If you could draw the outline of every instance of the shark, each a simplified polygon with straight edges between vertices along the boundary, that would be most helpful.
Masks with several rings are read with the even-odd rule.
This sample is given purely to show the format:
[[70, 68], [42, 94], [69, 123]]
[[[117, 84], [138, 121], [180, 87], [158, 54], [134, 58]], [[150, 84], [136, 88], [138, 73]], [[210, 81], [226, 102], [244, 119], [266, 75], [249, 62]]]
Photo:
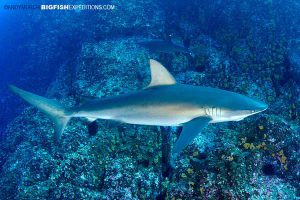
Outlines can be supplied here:
[[199, 135], [203, 129], [210, 124], [231, 121], [239, 121], [249, 116], [265, 111], [269, 106], [263, 102], [238, 93], [210, 87], [188, 85], [177, 83], [173, 76], [169, 72], [162, 64], [155, 60], [151, 59], [150, 64], [151, 80], [149, 85], [141, 90], [116, 96], [94, 99], [79, 106], [72, 108], [67, 108], [56, 100], [46, 98], [29, 92], [12, 85], [9, 86], [12, 91], [47, 115], [54, 123], [54, 135], [56, 140], [59, 140], [69, 120], [74, 117], [82, 117], [87, 118], [91, 122], [97, 119], [112, 120], [130, 124], [161, 126], [182, 126], [183, 128], [178, 139], [173, 146], [171, 154], [175, 157]]
[[186, 54], [191, 56], [192, 57], [196, 56], [194, 54], [194, 53], [187, 48], [176, 44], [174, 43], [170, 40], [166, 40], [154, 39], [156, 40], [151, 40], [138, 42], [138, 44], [148, 49], [153, 52], [158, 52], [167, 53], [171, 54], [176, 52]]

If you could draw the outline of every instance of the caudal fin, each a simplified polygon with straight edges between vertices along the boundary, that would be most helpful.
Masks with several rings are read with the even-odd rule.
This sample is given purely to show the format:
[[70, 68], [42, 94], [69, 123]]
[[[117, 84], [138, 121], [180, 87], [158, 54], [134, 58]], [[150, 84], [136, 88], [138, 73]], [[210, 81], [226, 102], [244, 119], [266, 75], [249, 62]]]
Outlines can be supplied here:
[[39, 96], [16, 87], [17, 86], [10, 85], [9, 87], [14, 93], [18, 95], [26, 101], [37, 108], [48, 116], [54, 122], [55, 126], [55, 139], [56, 141], [60, 139], [66, 125], [71, 117], [70, 112], [67, 111], [63, 105], [56, 101]]

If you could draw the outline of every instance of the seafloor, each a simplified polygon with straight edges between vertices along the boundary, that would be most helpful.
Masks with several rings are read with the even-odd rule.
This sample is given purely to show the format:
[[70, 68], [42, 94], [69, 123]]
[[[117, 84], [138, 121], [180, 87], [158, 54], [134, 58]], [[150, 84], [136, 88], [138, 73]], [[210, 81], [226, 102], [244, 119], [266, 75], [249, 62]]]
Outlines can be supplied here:
[[[196, 0], [183, 3], [152, 1], [148, 0], [132, 1], [119, 0], [109, 2], [117, 6], [117, 10], [95, 13], [83, 12], [79, 13], [53, 12], [31, 15], [33, 21], [25, 21], [23, 25], [25, 35], [40, 26], [40, 33], [27, 41], [28, 45], [21, 47], [30, 54], [26, 68], [33, 72], [36, 68], [40, 75], [31, 78], [30, 73], [16, 84], [23, 88], [51, 98], [56, 98], [67, 106], [78, 105], [82, 96], [106, 97], [140, 89], [146, 86], [150, 80], [149, 59], [153, 58], [163, 63], [180, 83], [220, 88], [244, 94], [261, 100], [269, 104], [269, 109], [263, 113], [252, 116], [242, 121], [209, 125], [195, 141], [192, 145], [188, 146], [176, 160], [174, 170], [168, 166], [170, 149], [180, 133], [180, 128], [114, 124], [99, 120], [92, 126], [87, 127], [87, 120], [80, 118], [72, 119], [66, 129], [59, 145], [53, 142], [53, 124], [45, 115], [21, 101], [27, 108], [9, 124], [0, 146], [0, 199], [177, 199], [282, 199], [291, 200], [300, 198], [300, 144], [300, 36], [300, 3], [295, 0], [280, 0], [200, 1]], [[195, 58], [179, 53], [170, 54], [151, 52], [138, 45], [137, 41], [149, 38], [165, 38], [170, 34], [176, 43], [187, 45], [195, 54]], [[49, 76], [50, 69], [54, 64], [57, 69], [50, 84], [43, 84], [43, 77]]]

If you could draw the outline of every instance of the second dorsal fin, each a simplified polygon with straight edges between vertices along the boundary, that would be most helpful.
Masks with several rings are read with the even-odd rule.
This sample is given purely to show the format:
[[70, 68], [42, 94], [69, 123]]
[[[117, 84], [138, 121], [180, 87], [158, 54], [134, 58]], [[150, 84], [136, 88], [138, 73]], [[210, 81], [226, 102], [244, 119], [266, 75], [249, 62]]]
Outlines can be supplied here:
[[176, 84], [176, 82], [174, 78], [163, 65], [156, 61], [157, 60], [150, 59], [151, 80], [150, 84], [147, 87], [147, 88], [160, 85], [169, 85]]

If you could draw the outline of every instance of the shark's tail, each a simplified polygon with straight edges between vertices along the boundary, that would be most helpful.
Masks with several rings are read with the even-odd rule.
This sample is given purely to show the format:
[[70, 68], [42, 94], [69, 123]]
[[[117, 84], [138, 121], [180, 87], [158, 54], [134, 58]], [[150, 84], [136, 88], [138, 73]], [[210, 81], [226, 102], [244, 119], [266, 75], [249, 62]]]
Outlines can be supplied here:
[[34, 94], [23, 90], [12, 85], [9, 85], [10, 89], [16, 94], [32, 105], [36, 107], [41, 111], [47, 115], [53, 121], [55, 125], [55, 140], [57, 141], [60, 139], [66, 125], [71, 117], [71, 112], [66, 109], [63, 105], [58, 102], [54, 100], [48, 99]]

